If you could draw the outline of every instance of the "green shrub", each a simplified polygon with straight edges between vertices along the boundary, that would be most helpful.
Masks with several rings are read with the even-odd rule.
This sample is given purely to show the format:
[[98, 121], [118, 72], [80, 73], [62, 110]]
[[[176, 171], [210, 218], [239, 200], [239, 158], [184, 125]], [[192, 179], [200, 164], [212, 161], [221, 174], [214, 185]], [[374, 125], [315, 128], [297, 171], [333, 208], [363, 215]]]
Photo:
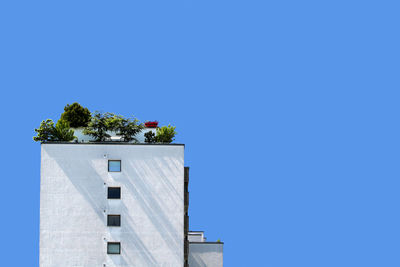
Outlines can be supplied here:
[[146, 144], [147, 143], [152, 143], [156, 142], [156, 136], [153, 131], [150, 131], [144, 134]]
[[156, 129], [156, 134], [155, 134], [151, 131], [148, 132], [144, 134], [146, 143], [170, 143], [174, 141], [174, 138], [176, 134], [175, 127], [168, 125], [169, 126], [164, 126]]
[[167, 126], [164, 126], [156, 129], [156, 142], [161, 143], [170, 143], [174, 141], [174, 138], [176, 134], [177, 134], [175, 130], [177, 128], [170, 125]]
[[97, 142], [100, 142], [107, 141], [105, 140], [111, 136], [107, 134], [107, 130], [109, 130], [108, 125], [109, 124], [107, 121], [111, 115], [109, 114], [111, 113], [106, 113], [104, 114], [96, 111], [92, 117], [86, 128], [85, 128], [83, 132], [85, 135], [89, 135], [93, 137]]
[[36, 141], [42, 142], [47, 141], [71, 141], [75, 139], [74, 132], [74, 131], [70, 129], [68, 122], [62, 121], [64, 120], [59, 120], [56, 125], [57, 126], [54, 126], [54, 122], [50, 119], [45, 120], [47, 121], [42, 121], [39, 128], [35, 129], [35, 132], [37, 132], [37, 136], [33, 137], [33, 140]]
[[138, 122], [140, 121], [135, 118], [123, 118], [122, 116], [119, 123], [115, 129], [117, 135], [121, 136], [125, 142], [129, 142], [133, 140], [138, 143], [138, 141], [135, 137], [137, 134], [141, 132], [144, 128], [143, 124], [142, 124]]
[[74, 136], [74, 132], [70, 127], [68, 122], [63, 120], [59, 120], [53, 130], [53, 134], [54, 138], [58, 141], [73, 141], [76, 137]]
[[35, 129], [35, 131], [37, 134], [37, 136], [34, 136], [33, 139], [35, 141], [43, 142], [44, 141], [50, 141], [54, 139], [53, 133], [54, 129], [54, 124], [53, 120], [49, 119], [45, 120], [47, 121], [42, 121], [39, 127], [40, 128]]
[[105, 113], [95, 112], [91, 120], [86, 128], [84, 129], [83, 133], [90, 135], [95, 138], [95, 141], [106, 141], [110, 136], [106, 131], [115, 131], [117, 136], [121, 136], [123, 141], [128, 142], [133, 140], [137, 142], [135, 135], [142, 131], [144, 127], [136, 118], [124, 118], [123, 116], [110, 113]]
[[64, 111], [61, 115], [60, 119], [65, 121], [69, 123], [70, 127], [74, 128], [81, 127], [86, 127], [91, 119], [91, 115], [89, 110], [88, 109], [83, 107], [78, 103], [74, 103], [70, 105], [68, 104], [64, 107]]

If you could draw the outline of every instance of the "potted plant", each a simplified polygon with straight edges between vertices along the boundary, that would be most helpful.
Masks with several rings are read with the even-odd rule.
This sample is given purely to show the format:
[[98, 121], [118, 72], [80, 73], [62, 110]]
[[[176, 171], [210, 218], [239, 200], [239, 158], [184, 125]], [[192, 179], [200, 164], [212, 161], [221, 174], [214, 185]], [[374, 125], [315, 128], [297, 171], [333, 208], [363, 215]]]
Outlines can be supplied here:
[[157, 128], [158, 124], [158, 121], [147, 121], [149, 122], [145, 122], [145, 127], [148, 128]]

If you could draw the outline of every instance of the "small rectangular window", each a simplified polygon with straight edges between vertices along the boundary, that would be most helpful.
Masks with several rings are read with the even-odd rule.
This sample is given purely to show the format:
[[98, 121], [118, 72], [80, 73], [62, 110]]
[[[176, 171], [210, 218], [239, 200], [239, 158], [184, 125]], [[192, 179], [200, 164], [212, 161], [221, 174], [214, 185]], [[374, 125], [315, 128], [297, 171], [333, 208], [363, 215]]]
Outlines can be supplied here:
[[120, 215], [108, 215], [107, 220], [107, 226], [120, 226], [121, 224]]
[[108, 242], [107, 245], [107, 254], [120, 254], [120, 250], [121, 250], [120, 246], [120, 242]]
[[121, 172], [121, 160], [109, 160], [108, 163], [108, 171], [111, 172]]
[[121, 188], [119, 187], [108, 187], [108, 199], [120, 199], [121, 197]]

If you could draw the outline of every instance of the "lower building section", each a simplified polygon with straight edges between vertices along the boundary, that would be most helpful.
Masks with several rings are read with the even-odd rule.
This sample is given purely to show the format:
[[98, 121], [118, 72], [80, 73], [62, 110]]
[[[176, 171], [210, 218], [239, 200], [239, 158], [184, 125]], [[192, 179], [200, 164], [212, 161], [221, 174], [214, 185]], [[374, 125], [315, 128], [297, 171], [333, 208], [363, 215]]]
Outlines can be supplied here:
[[189, 260], [188, 258], [189, 267], [223, 267], [223, 242], [207, 242], [203, 232], [189, 232], [188, 236], [189, 238]]

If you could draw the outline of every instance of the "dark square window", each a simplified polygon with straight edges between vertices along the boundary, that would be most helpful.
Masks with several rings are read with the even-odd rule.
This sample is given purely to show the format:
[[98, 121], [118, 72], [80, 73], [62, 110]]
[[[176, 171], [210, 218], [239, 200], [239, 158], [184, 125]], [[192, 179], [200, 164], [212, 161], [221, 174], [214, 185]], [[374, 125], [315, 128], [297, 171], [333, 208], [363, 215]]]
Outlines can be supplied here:
[[108, 242], [107, 245], [107, 254], [120, 254], [121, 247], [120, 246], [120, 242]]
[[108, 163], [108, 171], [111, 172], [121, 172], [121, 160], [109, 160]]
[[121, 197], [121, 188], [119, 187], [108, 187], [108, 199], [120, 199]]
[[121, 225], [120, 216], [121, 215], [108, 215], [107, 220], [107, 226], [119, 226]]

